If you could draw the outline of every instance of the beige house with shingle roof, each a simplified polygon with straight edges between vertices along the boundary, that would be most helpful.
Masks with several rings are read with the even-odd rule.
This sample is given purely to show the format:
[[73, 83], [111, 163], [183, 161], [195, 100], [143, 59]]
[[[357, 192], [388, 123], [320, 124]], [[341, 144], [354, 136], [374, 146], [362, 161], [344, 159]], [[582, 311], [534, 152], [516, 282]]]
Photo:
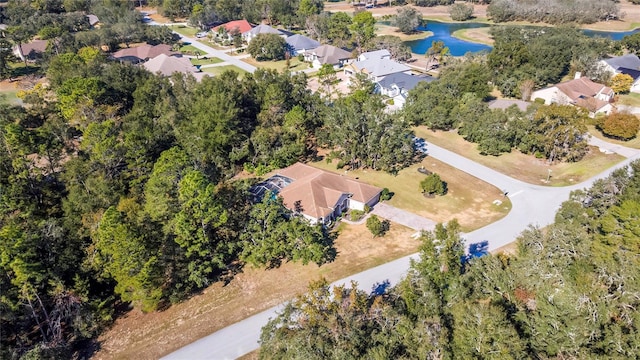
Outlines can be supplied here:
[[287, 178], [287, 184], [279, 192], [286, 207], [293, 210], [297, 207], [301, 209], [300, 213], [313, 224], [319, 223], [328, 224], [347, 210], [364, 210], [366, 206], [372, 207], [379, 201], [381, 189], [344, 176], [326, 171], [301, 163], [297, 163], [277, 172], [277, 176]]
[[596, 83], [585, 77], [581, 77], [581, 74], [578, 72], [575, 79], [568, 81], [546, 88], [538, 90], [533, 92], [531, 98], [534, 99], [538, 98], [543, 99], [546, 104], [556, 103], [562, 105], [572, 105], [582, 107], [589, 111], [590, 116], [594, 116], [598, 113], [609, 114], [613, 109], [612, 102], [615, 94], [612, 89], [602, 84]]

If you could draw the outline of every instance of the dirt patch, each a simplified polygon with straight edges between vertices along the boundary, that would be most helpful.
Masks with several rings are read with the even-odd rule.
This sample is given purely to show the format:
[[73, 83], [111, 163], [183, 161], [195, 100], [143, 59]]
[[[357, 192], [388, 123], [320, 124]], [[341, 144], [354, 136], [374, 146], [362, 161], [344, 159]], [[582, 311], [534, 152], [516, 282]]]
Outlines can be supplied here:
[[341, 69], [336, 70], [337, 81], [329, 87], [329, 91], [326, 86], [319, 83], [319, 79], [318, 76], [312, 76], [308, 78], [307, 88], [314, 92], [320, 90], [326, 94], [327, 90], [331, 93], [331, 98], [337, 99], [342, 96], [350, 94], [351, 90], [349, 88], [349, 78], [347, 74]]
[[411, 237], [413, 230], [392, 223], [390, 231], [385, 237], [373, 239], [365, 225], [340, 225], [340, 235], [335, 243], [339, 254], [335, 262], [321, 266], [312, 265], [286, 264], [275, 270], [249, 269], [238, 275], [226, 286], [220, 283], [213, 284], [201, 293], [182, 303], [175, 305], [164, 311], [147, 314], [134, 310], [116, 320], [115, 324], [99, 338], [101, 348], [94, 359], [156, 359], [211, 333], [261, 311], [288, 300], [305, 290], [309, 281], [324, 277], [332, 281], [416, 252], [420, 243]]

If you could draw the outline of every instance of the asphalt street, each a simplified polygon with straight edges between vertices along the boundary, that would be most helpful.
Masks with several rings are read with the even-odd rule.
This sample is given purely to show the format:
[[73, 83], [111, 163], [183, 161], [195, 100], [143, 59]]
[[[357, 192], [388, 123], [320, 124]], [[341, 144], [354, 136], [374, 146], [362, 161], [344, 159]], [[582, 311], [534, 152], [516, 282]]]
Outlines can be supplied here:
[[[556, 211], [564, 200], [568, 199], [571, 191], [590, 187], [595, 180], [604, 178], [616, 169], [627, 165], [632, 161], [640, 158], [640, 151], [618, 146], [609, 147], [628, 157], [626, 160], [586, 181], [569, 187], [548, 187], [533, 185], [514, 179], [433, 144], [428, 144], [429, 157], [430, 156], [453, 166], [493, 185], [506, 192], [512, 203], [512, 209], [508, 215], [502, 219], [464, 236], [467, 244], [488, 241], [490, 252], [514, 241], [520, 233], [530, 225], [543, 227], [553, 222]], [[168, 355], [162, 359], [234, 359], [259, 348], [258, 341], [261, 327], [265, 325], [268, 319], [276, 315], [278, 307], [274, 307], [223, 329], [184, 347]], [[418, 259], [419, 254], [413, 254], [334, 282], [333, 285], [343, 284], [348, 286], [352, 281], [356, 281], [361, 289], [369, 291], [378, 283], [388, 280], [392, 286], [397, 284], [409, 268], [411, 258]], [[603, 146], [609, 143], [599, 143]]]

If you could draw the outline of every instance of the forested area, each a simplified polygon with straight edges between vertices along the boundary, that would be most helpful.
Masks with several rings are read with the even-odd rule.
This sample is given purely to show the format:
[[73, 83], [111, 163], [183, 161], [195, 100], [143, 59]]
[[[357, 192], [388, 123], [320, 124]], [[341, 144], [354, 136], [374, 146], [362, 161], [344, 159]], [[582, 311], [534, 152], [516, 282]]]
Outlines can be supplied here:
[[[2, 358], [65, 358], [90, 355], [89, 344], [122, 310], [132, 306], [147, 312], [164, 308], [217, 281], [228, 281], [246, 265], [271, 268], [288, 261], [322, 264], [334, 260], [333, 233], [320, 226], [312, 226], [268, 195], [262, 203], [252, 204], [248, 189], [253, 181], [233, 178], [244, 169], [260, 174], [316, 157], [318, 146], [329, 146], [346, 166], [396, 171], [414, 160], [409, 127], [384, 112], [381, 99], [372, 93], [372, 85], [363, 83], [352, 95], [333, 105], [308, 90], [306, 74], [295, 75], [264, 70], [242, 76], [230, 71], [198, 83], [193, 78], [176, 75], [168, 79], [147, 73], [143, 68], [111, 61], [104, 52], [139, 41], [171, 43], [175, 40], [166, 28], [145, 26], [130, 2], [92, 2], [84, 8], [81, 3], [48, 1], [35, 3], [13, 0], [2, 10], [3, 22], [9, 24], [7, 40], [13, 44], [26, 43], [34, 36], [55, 40], [44, 57], [28, 67], [45, 75], [47, 80], [19, 93], [24, 105], [0, 107], [0, 352]], [[367, 25], [353, 41], [364, 46], [373, 34]], [[101, 28], [89, 28], [84, 11], [100, 16]], [[343, 131], [333, 131], [336, 116], [345, 121]], [[344, 143], [356, 130], [359, 142]], [[11, 61], [11, 54], [5, 54], [2, 65]], [[76, 18], [77, 28], [64, 25]]]
[[640, 162], [634, 162], [629, 167], [614, 172], [610, 177], [598, 181], [589, 189], [574, 191], [557, 213], [555, 223], [543, 229], [532, 227], [524, 231], [517, 240], [517, 253], [513, 255], [488, 255], [462, 263], [461, 259], [464, 251], [457, 223], [451, 220], [446, 226], [438, 225], [433, 233], [423, 234], [419, 260], [413, 262], [406, 278], [386, 291], [369, 293], [353, 286], [332, 288], [322, 281], [312, 284], [308, 292], [287, 305], [279, 316], [268, 323], [262, 330], [260, 359], [327, 359], [348, 358], [393, 359], [476, 358], [587, 359], [598, 358], [621, 359], [636, 358], [640, 352], [640, 282], [636, 273], [640, 262], [640, 232], [638, 228], [640, 209]]
[[620, 12], [618, 1], [612, 0], [584, 0], [580, 1], [560, 0], [551, 0], [542, 2], [537, 0], [528, 0], [524, 1], [512, 0], [491, 0], [487, 10], [487, 16], [496, 23], [514, 21], [544, 22], [552, 24], [565, 24], [569, 23], [588, 24], [603, 21], [614, 20], [624, 16]]

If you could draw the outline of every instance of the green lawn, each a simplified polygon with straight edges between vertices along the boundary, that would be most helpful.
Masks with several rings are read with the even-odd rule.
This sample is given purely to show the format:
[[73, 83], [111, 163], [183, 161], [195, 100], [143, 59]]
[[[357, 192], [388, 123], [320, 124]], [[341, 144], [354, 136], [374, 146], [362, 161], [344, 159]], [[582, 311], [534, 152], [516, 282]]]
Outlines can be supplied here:
[[228, 70], [231, 70], [236, 72], [239, 73], [239, 76], [242, 77], [247, 73], [246, 71], [240, 68], [233, 65], [224, 65], [226, 66], [222, 66], [203, 68], [202, 71], [213, 75], [218, 75]]
[[[566, 186], [581, 182], [625, 159], [621, 156], [616, 154], [604, 154], [594, 147], [580, 162], [570, 163], [559, 163], [549, 164], [543, 159], [538, 159], [531, 155], [527, 155], [514, 150], [510, 153], [497, 156], [488, 156], [480, 155], [475, 144], [466, 141], [455, 131], [442, 131], [434, 132], [423, 126], [414, 129], [416, 135], [425, 139], [430, 142], [466, 157], [502, 173], [525, 182], [538, 185], [559, 186]], [[545, 182], [549, 174], [551, 169], [551, 177], [549, 183]]]
[[3, 105], [12, 104], [16, 105], [21, 103], [21, 100], [16, 96], [17, 92], [17, 90], [12, 90], [8, 91], [1, 91], [0, 94], [0, 105]]
[[632, 106], [640, 107], [640, 94], [638, 93], [630, 93], [626, 95], [619, 95], [618, 98], [618, 103], [625, 105]]
[[194, 46], [189, 44], [190, 45], [184, 45], [179, 48], [179, 51], [185, 54], [190, 55], [202, 54], [204, 52]]
[[[250, 57], [241, 60], [255, 66], [261, 68], [274, 69], [280, 72], [284, 71], [286, 68], [286, 60], [274, 61], [257, 61]], [[309, 64], [302, 62], [296, 57], [292, 57], [290, 60], [290, 65], [288, 69], [290, 71], [297, 71], [307, 69], [309, 68]]]
[[606, 137], [593, 125], [589, 125], [588, 128], [589, 133], [593, 136], [611, 143], [618, 144], [627, 147], [631, 148], [640, 149], [640, 138], [636, 137], [633, 139], [626, 141], [618, 140]]
[[[388, 188], [394, 195], [389, 203], [394, 206], [443, 223], [456, 217], [466, 233], [496, 221], [506, 215], [511, 210], [511, 204], [508, 198], [504, 197], [501, 190], [472, 176], [435, 159], [426, 157], [422, 162], [402, 170], [395, 176], [388, 173], [369, 169], [349, 171], [337, 170], [335, 162], [329, 163], [323, 160], [314, 163], [311, 165], [330, 171], [345, 175], [382, 188]], [[422, 166], [439, 174], [448, 186], [448, 193], [444, 196], [438, 196], [434, 198], [424, 198], [419, 188], [419, 183], [424, 179], [425, 175], [417, 171]], [[500, 205], [492, 204], [496, 200], [502, 201]]]
[[168, 27], [178, 33], [184, 36], [192, 37], [196, 36], [194, 35], [202, 30], [199, 30], [199, 29], [183, 25], [172, 25]]
[[190, 60], [193, 65], [202, 65], [215, 64], [224, 62], [225, 61], [216, 57], [212, 57], [206, 58], [207, 57], [202, 57], [198, 59], [192, 58]]

